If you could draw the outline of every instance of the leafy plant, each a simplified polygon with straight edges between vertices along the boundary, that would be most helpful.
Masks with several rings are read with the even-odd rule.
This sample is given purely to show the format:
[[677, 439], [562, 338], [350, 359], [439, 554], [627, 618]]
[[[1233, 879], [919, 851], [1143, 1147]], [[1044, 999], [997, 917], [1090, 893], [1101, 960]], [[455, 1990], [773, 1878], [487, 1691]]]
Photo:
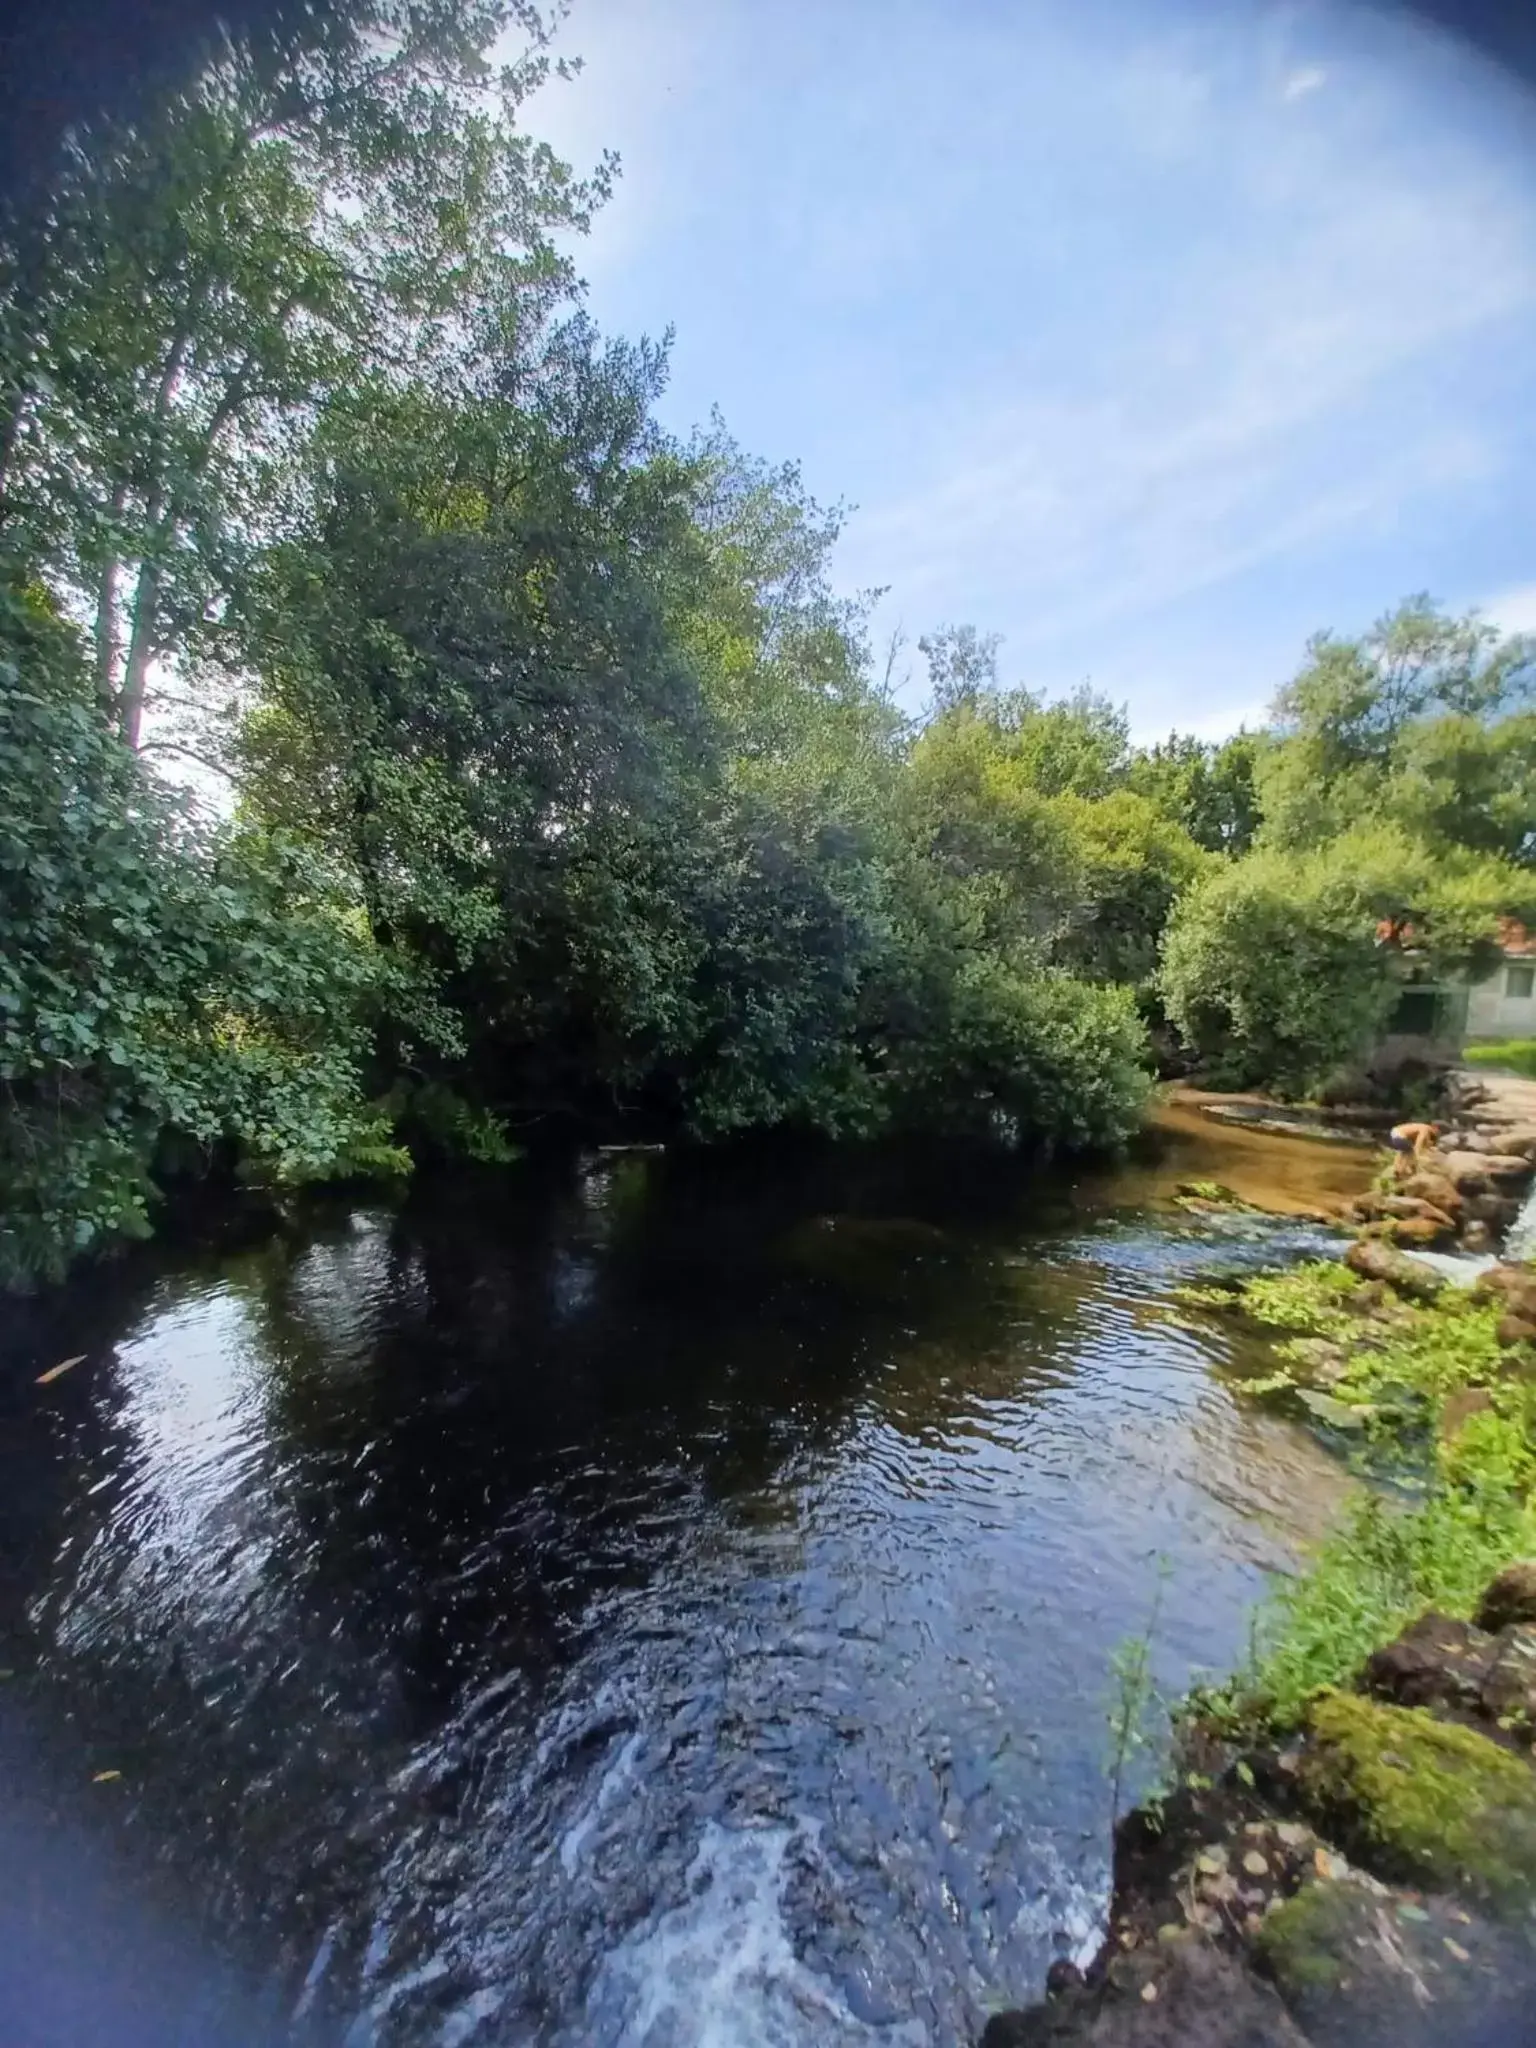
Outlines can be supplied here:
[[1144, 1631], [1117, 1646], [1110, 1658], [1113, 1689], [1108, 1715], [1111, 1744], [1109, 1764], [1111, 1833], [1119, 1822], [1126, 1784], [1139, 1756], [1166, 1739], [1168, 1724], [1167, 1711], [1156, 1690], [1152, 1674], [1152, 1656], [1163, 1597], [1171, 1569], [1166, 1559], [1158, 1558], [1156, 1583]]

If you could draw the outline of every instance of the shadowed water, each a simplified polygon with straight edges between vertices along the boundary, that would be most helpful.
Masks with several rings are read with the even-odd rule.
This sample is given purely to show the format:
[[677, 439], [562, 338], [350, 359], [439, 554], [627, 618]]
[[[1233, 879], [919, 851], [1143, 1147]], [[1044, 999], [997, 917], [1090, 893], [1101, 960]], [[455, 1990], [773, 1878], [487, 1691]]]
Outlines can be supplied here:
[[[1212, 1264], [1287, 1256], [1319, 1240], [1315, 1225], [1194, 1219], [1165, 1200], [1181, 1173], [1253, 1182], [1270, 1164], [1293, 1202], [1350, 1191], [1370, 1165], [1331, 1148], [1200, 1130], [1175, 1116], [1154, 1159], [1072, 1180], [964, 1159], [850, 1156], [789, 1167], [628, 1154], [423, 1186], [401, 1211], [335, 1208], [257, 1249], [150, 1257], [15, 1318], [0, 1357], [0, 1663], [43, 1813], [129, 1881], [138, 1903], [258, 1989], [269, 2025], [346, 2043], [741, 2048], [869, 2043], [931, 2048], [970, 2039], [991, 2005], [1034, 1991], [1051, 1956], [1090, 1947], [1105, 1885], [1107, 1659], [1148, 1618], [1165, 1558], [1155, 1662], [1170, 1687], [1242, 1655], [1250, 1603], [1339, 1500], [1340, 1475], [1308, 1437], [1233, 1400], [1231, 1338], [1181, 1317], [1170, 1290]], [[35, 1373], [76, 1352], [86, 1361], [44, 1389]]]

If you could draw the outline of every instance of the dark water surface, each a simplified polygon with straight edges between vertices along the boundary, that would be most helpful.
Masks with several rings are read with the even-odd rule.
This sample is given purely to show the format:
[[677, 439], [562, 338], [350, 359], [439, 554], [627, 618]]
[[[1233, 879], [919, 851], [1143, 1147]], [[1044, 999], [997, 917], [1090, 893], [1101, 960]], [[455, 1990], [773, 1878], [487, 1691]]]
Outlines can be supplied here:
[[[1315, 1226], [1195, 1220], [1166, 1202], [1179, 1176], [1281, 1177], [1294, 1200], [1358, 1187], [1369, 1163], [1326, 1147], [1210, 1131], [1173, 1118], [1156, 1160], [1076, 1179], [948, 1159], [842, 1158], [788, 1168], [622, 1153], [421, 1187], [404, 1208], [319, 1211], [304, 1234], [226, 1253], [155, 1253], [14, 1316], [0, 1347], [0, 1658], [16, 1798], [139, 1916], [118, 1949], [142, 1959], [170, 1926], [260, 1992], [269, 2021], [334, 2043], [698, 2048], [871, 2043], [930, 2048], [970, 2039], [990, 2006], [1034, 1991], [1051, 1956], [1090, 1945], [1106, 1882], [1106, 1665], [1116, 1643], [1144, 1627], [1166, 1557], [1156, 1657], [1170, 1686], [1241, 1656], [1251, 1602], [1340, 1499], [1340, 1474], [1308, 1437], [1234, 1402], [1232, 1338], [1181, 1316], [1169, 1293], [1190, 1272], [1315, 1245]], [[83, 1986], [111, 1959], [89, 1885], [38, 1874], [36, 1907]], [[35, 1374], [77, 1352], [85, 1361], [46, 1388]]]

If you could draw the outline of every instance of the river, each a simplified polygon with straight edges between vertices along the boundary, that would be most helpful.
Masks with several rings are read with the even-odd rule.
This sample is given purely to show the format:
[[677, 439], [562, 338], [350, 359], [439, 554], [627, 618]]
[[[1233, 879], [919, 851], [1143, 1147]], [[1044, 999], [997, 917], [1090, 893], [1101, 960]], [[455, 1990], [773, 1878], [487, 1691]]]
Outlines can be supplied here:
[[854, 2048], [946, 2048], [970, 2040], [992, 2006], [1033, 1996], [1053, 1955], [1089, 1950], [1106, 1889], [1109, 1656], [1157, 1610], [1153, 1661], [1170, 1690], [1242, 1656], [1253, 1602], [1341, 1500], [1339, 1469], [1305, 1433], [1234, 1398], [1238, 1339], [1181, 1314], [1171, 1292], [1186, 1275], [1326, 1244], [1310, 1222], [1191, 1216], [1170, 1200], [1180, 1177], [1217, 1178], [1290, 1208], [1360, 1188], [1370, 1159], [1354, 1149], [1214, 1129], [1177, 1110], [1124, 1167], [1045, 1174], [947, 1153], [717, 1159], [625, 1152], [426, 1183], [398, 1209], [320, 1204], [285, 1236], [143, 1252], [11, 1314], [0, 1347], [0, 1694], [16, 1828], [4, 1853], [29, 1875], [26, 1985], [12, 1944], [11, 1997], [33, 2014], [78, 2002], [77, 2039], [129, 2040], [131, 2008], [153, 2042], [304, 2038], [356, 2048]]

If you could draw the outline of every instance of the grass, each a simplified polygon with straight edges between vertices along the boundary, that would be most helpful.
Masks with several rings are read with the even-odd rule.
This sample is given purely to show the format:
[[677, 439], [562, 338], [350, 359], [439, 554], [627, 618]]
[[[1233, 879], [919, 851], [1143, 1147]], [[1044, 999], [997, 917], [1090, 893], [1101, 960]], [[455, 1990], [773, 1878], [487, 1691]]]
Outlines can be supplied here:
[[1487, 1583], [1502, 1566], [1536, 1545], [1536, 1519], [1526, 1501], [1492, 1486], [1476, 1488], [1440, 1484], [1416, 1507], [1369, 1496], [1322, 1546], [1308, 1572], [1281, 1588], [1260, 1618], [1252, 1664], [1218, 1699], [1224, 1715], [1247, 1723], [1259, 1718], [1279, 1728], [1297, 1726], [1310, 1699], [1323, 1687], [1348, 1685], [1370, 1653], [1428, 1609], [1468, 1618]]
[[1465, 1046], [1464, 1059], [1473, 1066], [1510, 1069], [1527, 1078], [1536, 1079], [1536, 1039], [1513, 1039], [1501, 1041], [1491, 1041]]
[[[1319, 1688], [1348, 1684], [1367, 1655], [1427, 1608], [1468, 1617], [1490, 1577], [1513, 1558], [1536, 1553], [1536, 1387], [1495, 1338], [1500, 1305], [1450, 1287], [1431, 1304], [1410, 1304], [1366, 1286], [1340, 1264], [1312, 1262], [1279, 1274], [1256, 1277], [1234, 1291], [1186, 1290], [1186, 1295], [1286, 1334], [1276, 1347], [1277, 1371], [1244, 1384], [1250, 1396], [1302, 1391], [1315, 1364], [1319, 1339], [1330, 1348], [1329, 1399], [1355, 1411], [1369, 1441], [1372, 1466], [1414, 1491], [1370, 1495], [1320, 1548], [1307, 1572], [1278, 1590], [1259, 1619], [1249, 1670], [1200, 1704], [1222, 1718], [1294, 1727]], [[1482, 1408], [1446, 1430], [1446, 1402], [1471, 1387], [1481, 1389]]]

